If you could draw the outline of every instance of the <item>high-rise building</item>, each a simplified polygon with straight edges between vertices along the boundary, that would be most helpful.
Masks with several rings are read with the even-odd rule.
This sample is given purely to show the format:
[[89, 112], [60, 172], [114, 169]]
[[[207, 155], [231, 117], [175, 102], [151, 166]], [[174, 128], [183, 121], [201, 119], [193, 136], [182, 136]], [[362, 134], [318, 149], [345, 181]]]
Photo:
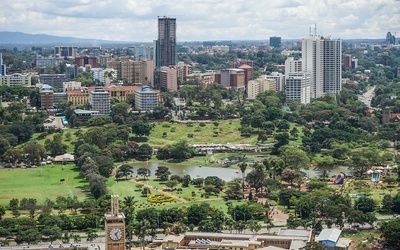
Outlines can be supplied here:
[[247, 88], [247, 92], [248, 96], [247, 99], [251, 100], [255, 100], [258, 94], [259, 94], [266, 91], [276, 91], [276, 81], [272, 80], [269, 80], [265, 79], [265, 76], [260, 76], [260, 77], [254, 80], [250, 80], [248, 83]]
[[95, 90], [90, 92], [89, 95], [89, 102], [91, 109], [95, 111], [99, 111], [99, 114], [104, 115], [108, 115], [110, 112], [110, 93], [106, 91], [101, 87], [96, 87], [96, 89]]
[[168, 67], [166, 66], [162, 66], [160, 72], [160, 87], [165, 90], [170, 91], [176, 91], [178, 90], [177, 77], [177, 71], [175, 67], [173, 66]]
[[245, 75], [245, 70], [243, 69], [222, 69], [224, 70], [220, 70], [220, 82], [223, 87], [228, 88], [232, 88], [236, 90], [245, 90], [245, 84], [246, 80]]
[[57, 92], [62, 92], [63, 90], [63, 82], [66, 82], [67, 79], [65, 74], [41, 74], [40, 73], [39, 78], [40, 83], [50, 85], [56, 93]]
[[280, 48], [281, 46], [281, 37], [272, 36], [274, 37], [270, 37], [269, 43], [271, 44], [269, 45], [275, 48]]
[[53, 88], [50, 86], [46, 84], [43, 84], [39, 89], [41, 105], [42, 108], [47, 109], [53, 109], [54, 103], [54, 95]]
[[176, 31], [176, 18], [169, 18], [164, 16], [158, 18], [158, 39], [156, 43], [156, 67], [168, 66], [175, 65], [177, 61], [177, 55], [176, 48], [177, 44]]
[[73, 46], [55, 46], [54, 49], [54, 56], [57, 57], [76, 57], [77, 55], [77, 48]]
[[80, 57], [76, 57], [75, 60], [75, 64], [79, 66], [77, 67], [85, 67], [87, 65], [91, 65], [91, 68], [96, 68], [97, 66], [97, 58], [95, 57], [84, 56]]
[[6, 66], [3, 62], [2, 53], [0, 53], [0, 76], [6, 76]]
[[337, 94], [341, 91], [342, 87], [341, 83], [342, 77], [341, 63], [342, 61], [342, 43], [340, 39], [332, 39], [320, 36], [312, 36], [302, 39], [302, 71], [310, 73], [311, 91], [311, 98], [319, 98], [328, 93]]
[[285, 77], [285, 89], [286, 103], [289, 103], [293, 101], [299, 101], [303, 104], [307, 104], [310, 103], [310, 75], [309, 73], [299, 72], [289, 72], [287, 77]]
[[107, 68], [112, 68], [116, 70], [118, 79], [124, 79], [131, 83], [135, 84], [152, 85], [154, 84], [154, 65], [153, 61], [132, 61], [125, 57], [118, 60], [107, 61]]
[[270, 80], [274, 80], [276, 83], [276, 91], [279, 92], [283, 92], [284, 90], [284, 84], [285, 84], [284, 80], [285, 76], [281, 73], [277, 72], [271, 72], [271, 74], [269, 75], [265, 75], [265, 79]]
[[394, 35], [393, 36], [391, 32], [388, 32], [386, 36], [386, 43], [389, 44], [396, 44], [396, 39]]
[[296, 60], [292, 57], [288, 57], [285, 61], [285, 78], [288, 78], [290, 72], [291, 73], [296, 72], [300, 72], [302, 69], [302, 61], [300, 60]]

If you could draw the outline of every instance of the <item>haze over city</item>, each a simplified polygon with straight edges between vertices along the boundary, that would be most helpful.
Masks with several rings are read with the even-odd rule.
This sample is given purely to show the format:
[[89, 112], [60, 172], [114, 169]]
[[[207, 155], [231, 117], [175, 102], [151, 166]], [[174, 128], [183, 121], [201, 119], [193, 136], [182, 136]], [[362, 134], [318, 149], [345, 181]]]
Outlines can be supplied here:
[[42, 0], [33, 1], [27, 0], [0, 1], [0, 8], [2, 12], [0, 19], [0, 26], [3, 31], [15, 31], [36, 34], [41, 34], [121, 41], [149, 42], [157, 38], [157, 16], [164, 16], [177, 17], [177, 36], [179, 41], [224, 40], [265, 40], [272, 36], [279, 36], [285, 39], [298, 39], [308, 35], [311, 26], [314, 34], [314, 24], [317, 24], [317, 35], [331, 36], [335, 38], [347, 39], [364, 38], [384, 38], [387, 31], [400, 32], [400, 10], [399, 1], [395, 0], [333, 0], [329, 1], [311, 0], [291, 0], [263, 1], [253, 0], [243, 1], [211, 0], [187, 0], [183, 1], [173, 0], [164, 1], [158, 0], [141, 1], [117, 0], [103, 0], [99, 1], [89, 0], [62, 0], [58, 1]]

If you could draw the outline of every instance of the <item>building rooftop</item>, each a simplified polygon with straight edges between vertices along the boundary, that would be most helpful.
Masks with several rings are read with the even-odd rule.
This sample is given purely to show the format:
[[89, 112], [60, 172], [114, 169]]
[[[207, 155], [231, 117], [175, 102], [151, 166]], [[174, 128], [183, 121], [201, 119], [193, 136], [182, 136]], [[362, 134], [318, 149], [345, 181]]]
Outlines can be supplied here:
[[331, 229], [323, 229], [319, 235], [318, 234], [317, 241], [331, 241], [336, 243], [338, 240], [342, 231], [338, 229], [334, 228], [329, 228]]

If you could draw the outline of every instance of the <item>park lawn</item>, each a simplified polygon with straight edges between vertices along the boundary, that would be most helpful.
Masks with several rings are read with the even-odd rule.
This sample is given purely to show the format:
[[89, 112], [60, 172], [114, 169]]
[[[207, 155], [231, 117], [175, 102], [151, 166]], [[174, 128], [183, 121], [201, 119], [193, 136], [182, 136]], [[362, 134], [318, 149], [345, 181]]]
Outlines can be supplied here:
[[[200, 122], [190, 122], [194, 126], [190, 127], [184, 123], [171, 122], [155, 123], [155, 126], [149, 137], [148, 143], [152, 146], [162, 146], [175, 143], [181, 140], [185, 140], [190, 144], [225, 144], [229, 143], [234, 144], [242, 143], [254, 145], [257, 141], [257, 135], [253, 135], [250, 137], [244, 137], [240, 136], [240, 120], [236, 119], [234, 120], [222, 120], [218, 121], [219, 125], [217, 128], [213, 123], [205, 123], [203, 127], [199, 126]], [[167, 132], [167, 138], [162, 138], [163, 132]], [[214, 131], [218, 132], [218, 136], [214, 137]], [[188, 138], [188, 134], [193, 134], [193, 138]], [[175, 128], [175, 132], [171, 132], [172, 128]], [[200, 129], [200, 131], [195, 132], [196, 129]], [[165, 127], [167, 125], [170, 127]]]
[[[81, 200], [88, 197], [87, 192], [84, 191], [88, 189], [87, 182], [79, 175], [79, 171], [72, 165], [67, 165], [63, 171], [62, 165], [55, 165], [53, 166], [46, 166], [35, 168], [19, 169], [0, 169], [0, 188], [1, 192], [0, 197], [0, 205], [7, 205], [12, 198], [16, 198], [20, 200], [23, 198], [33, 198], [37, 199], [38, 204], [43, 204], [46, 198], [48, 198], [54, 201], [57, 196], [77, 196]], [[65, 179], [65, 182], [60, 182], [60, 179]]]

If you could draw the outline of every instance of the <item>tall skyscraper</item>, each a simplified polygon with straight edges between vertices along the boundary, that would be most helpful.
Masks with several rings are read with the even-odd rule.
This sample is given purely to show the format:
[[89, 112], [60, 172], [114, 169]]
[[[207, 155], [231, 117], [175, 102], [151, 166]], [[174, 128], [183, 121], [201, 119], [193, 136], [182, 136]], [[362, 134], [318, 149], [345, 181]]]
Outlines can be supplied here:
[[320, 36], [312, 36], [302, 39], [302, 71], [310, 73], [311, 91], [310, 98], [319, 98], [328, 93], [336, 94], [340, 92], [342, 88], [341, 82], [342, 78], [341, 64], [342, 58], [342, 43], [340, 39], [332, 39]]
[[176, 34], [176, 18], [169, 18], [164, 16], [158, 18], [158, 39], [156, 43], [156, 67], [176, 65], [177, 61], [177, 56], [176, 47], [177, 43]]
[[280, 48], [281, 46], [281, 37], [272, 36], [274, 37], [270, 37], [270, 46], [274, 47], [275, 48]]

